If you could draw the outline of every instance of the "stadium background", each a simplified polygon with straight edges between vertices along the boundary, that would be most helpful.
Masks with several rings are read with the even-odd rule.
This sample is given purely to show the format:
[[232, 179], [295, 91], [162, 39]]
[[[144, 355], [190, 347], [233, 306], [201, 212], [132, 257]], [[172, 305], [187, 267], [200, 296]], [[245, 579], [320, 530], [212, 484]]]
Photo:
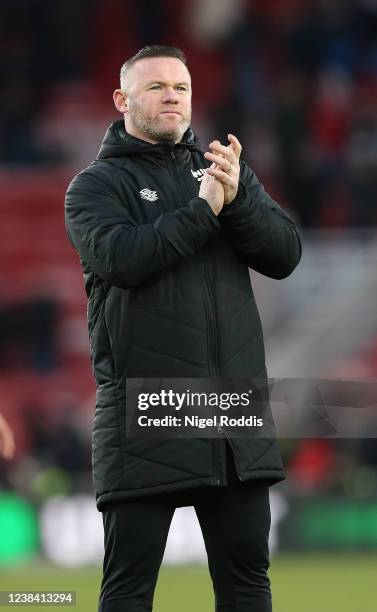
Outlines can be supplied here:
[[[181, 46], [187, 53], [193, 78], [194, 100], [193, 124], [203, 144], [230, 131], [240, 136], [246, 158], [271, 194], [293, 213], [303, 229], [304, 255], [298, 270], [282, 283], [255, 276], [254, 282], [265, 330], [270, 377], [311, 380], [310, 398], [284, 398], [300, 407], [313, 422], [313, 409], [332, 427], [317, 379], [352, 380], [362, 395], [377, 371], [376, 244], [377, 148], [377, 1], [371, 0], [154, 0], [0, 0], [0, 170], [1, 204], [0, 278], [0, 408], [15, 430], [17, 445], [15, 460], [0, 463], [0, 589], [76, 589], [78, 611], [94, 610], [99, 586], [102, 543], [100, 517], [94, 507], [90, 475], [90, 439], [94, 386], [89, 364], [85, 313], [86, 303], [78, 261], [65, 236], [63, 217], [64, 192], [71, 177], [94, 158], [107, 125], [117, 117], [111, 98], [122, 62], [144, 44], [162, 43]], [[272, 572], [275, 608], [278, 612], [374, 611], [377, 553], [377, 420], [372, 408], [365, 406], [342, 422], [333, 436], [307, 434], [280, 440], [289, 479], [273, 489]], [[183, 509], [174, 519], [156, 599], [156, 612], [211, 610], [212, 594], [199, 529], [190, 509]]]

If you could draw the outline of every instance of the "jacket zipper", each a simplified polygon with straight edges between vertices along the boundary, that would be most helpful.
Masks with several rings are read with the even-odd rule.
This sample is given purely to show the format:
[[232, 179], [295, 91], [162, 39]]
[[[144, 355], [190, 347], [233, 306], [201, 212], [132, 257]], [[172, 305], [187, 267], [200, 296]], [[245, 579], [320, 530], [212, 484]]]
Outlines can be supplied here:
[[[214, 301], [210, 286], [208, 267], [203, 256], [202, 260], [205, 292], [204, 304], [207, 322], [207, 334], [209, 350], [209, 374], [210, 378], [220, 379], [220, 375], [218, 361], [218, 345], [216, 325], [216, 314]], [[214, 452], [215, 462], [215, 470], [217, 485], [223, 484], [221, 477], [221, 450], [220, 446], [221, 440], [214, 438], [212, 441]], [[171, 149], [170, 155], [183, 192], [186, 198], [188, 196], [186, 186], [180, 173], [176, 165], [176, 157], [175, 152]], [[219, 427], [218, 431], [221, 432]]]
[[[208, 335], [210, 350], [209, 373], [211, 377], [220, 379], [218, 361], [218, 346], [216, 325], [215, 324], [216, 314], [214, 301], [212, 293], [210, 289], [210, 284], [208, 268], [204, 258], [202, 258], [205, 284], [205, 303], [208, 327], [209, 331]], [[170, 155], [173, 161], [175, 171], [179, 178], [180, 183], [185, 197], [190, 197], [186, 190], [186, 186], [182, 178], [181, 174], [178, 170], [175, 162], [176, 156], [174, 151], [170, 151]]]
[[235, 466], [235, 470], [238, 477], [240, 481], [243, 481], [244, 480], [242, 476], [240, 474], [239, 467], [236, 459], [236, 455], [233, 443], [232, 438], [228, 437], [226, 438], [230, 445], [232, 449], [232, 453]]

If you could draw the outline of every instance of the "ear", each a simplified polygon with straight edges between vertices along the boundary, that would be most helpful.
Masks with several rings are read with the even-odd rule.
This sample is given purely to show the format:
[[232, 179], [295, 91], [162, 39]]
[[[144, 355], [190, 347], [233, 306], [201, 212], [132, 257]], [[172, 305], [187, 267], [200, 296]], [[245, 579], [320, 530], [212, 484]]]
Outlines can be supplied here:
[[116, 109], [121, 113], [124, 114], [128, 112], [128, 104], [127, 102], [128, 98], [127, 94], [120, 89], [116, 89], [113, 94], [113, 98]]

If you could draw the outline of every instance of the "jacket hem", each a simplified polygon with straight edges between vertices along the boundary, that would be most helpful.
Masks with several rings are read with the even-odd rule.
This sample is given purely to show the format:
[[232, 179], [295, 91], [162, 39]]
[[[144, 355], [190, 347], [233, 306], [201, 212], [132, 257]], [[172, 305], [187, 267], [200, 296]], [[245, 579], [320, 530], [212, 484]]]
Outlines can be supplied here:
[[286, 476], [283, 470], [263, 469], [260, 469], [249, 472], [244, 478], [244, 482], [248, 482], [254, 480], [265, 480], [269, 486], [271, 486], [285, 480]]
[[[155, 486], [146, 487], [139, 489], [127, 489], [105, 492], [97, 496], [96, 503], [98, 511], [102, 512], [105, 508], [107, 502], [111, 502], [128, 499], [133, 499], [166, 493], [182, 491], [205, 486], [214, 487], [219, 487], [218, 480], [212, 476], [207, 478], [197, 478], [179, 483], [159, 484]], [[287, 478], [282, 470], [266, 470], [260, 469], [248, 473], [242, 481], [247, 482], [254, 480], [265, 480], [269, 487]]]

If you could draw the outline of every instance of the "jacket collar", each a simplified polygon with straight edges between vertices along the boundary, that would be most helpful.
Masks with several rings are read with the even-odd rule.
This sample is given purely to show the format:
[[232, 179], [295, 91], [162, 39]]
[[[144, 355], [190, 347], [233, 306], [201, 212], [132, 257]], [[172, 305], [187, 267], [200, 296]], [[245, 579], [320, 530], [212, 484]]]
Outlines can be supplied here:
[[130, 155], [147, 154], [154, 156], [163, 157], [174, 151], [179, 155], [186, 150], [200, 150], [197, 139], [191, 127], [187, 129], [180, 143], [168, 142], [162, 142], [153, 144], [133, 136], [126, 131], [123, 120], [119, 120], [112, 123], [108, 128], [98, 154], [97, 159], [102, 159], [114, 157], [125, 157]]

